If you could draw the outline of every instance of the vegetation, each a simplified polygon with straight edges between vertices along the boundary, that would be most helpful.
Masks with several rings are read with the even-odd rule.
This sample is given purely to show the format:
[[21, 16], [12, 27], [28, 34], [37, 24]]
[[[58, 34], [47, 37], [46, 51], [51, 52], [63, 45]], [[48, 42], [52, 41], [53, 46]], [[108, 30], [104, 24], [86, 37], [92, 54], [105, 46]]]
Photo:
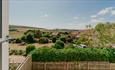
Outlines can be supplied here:
[[23, 41], [19, 38], [18, 38], [14, 41], [17, 43], [21, 43]]
[[25, 55], [25, 51], [24, 50], [20, 50], [12, 49], [10, 50], [9, 51], [9, 55], [20, 55], [24, 56]]
[[[115, 44], [115, 24], [114, 23], [110, 23], [109, 22], [105, 23], [100, 23], [96, 25], [95, 29], [95, 33], [97, 37], [95, 38], [98, 39], [94, 42], [98, 45], [97, 46], [105, 47], [109, 47], [113, 44]], [[107, 46], [108, 45], [110, 46]]]
[[49, 62], [52, 61], [108, 61], [113, 62], [115, 61], [114, 57], [115, 59], [115, 54], [113, 53], [115, 50], [114, 48], [73, 48], [59, 49], [52, 48], [42, 47], [43, 48], [39, 48], [33, 51], [32, 56], [32, 60], [35, 61]]
[[41, 37], [38, 42], [41, 44], [45, 44], [49, 42], [49, 41], [47, 37]]
[[57, 40], [55, 44], [54, 46], [53, 44], [53, 48], [60, 49], [64, 48], [64, 42], [59, 40]]
[[26, 47], [26, 56], [28, 54], [35, 49], [35, 46], [30, 44]]

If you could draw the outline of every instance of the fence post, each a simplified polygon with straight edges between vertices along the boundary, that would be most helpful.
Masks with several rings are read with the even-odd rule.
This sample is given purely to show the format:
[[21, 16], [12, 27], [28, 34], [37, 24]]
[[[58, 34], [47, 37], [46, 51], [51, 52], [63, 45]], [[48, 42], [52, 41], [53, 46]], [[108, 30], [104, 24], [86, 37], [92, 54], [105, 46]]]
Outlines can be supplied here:
[[44, 70], [46, 70], [46, 61], [44, 64]]
[[88, 68], [87, 66], [88, 70], [89, 70], [89, 63], [87, 61]]
[[67, 68], [67, 70], [68, 70], [68, 62], [66, 62]]

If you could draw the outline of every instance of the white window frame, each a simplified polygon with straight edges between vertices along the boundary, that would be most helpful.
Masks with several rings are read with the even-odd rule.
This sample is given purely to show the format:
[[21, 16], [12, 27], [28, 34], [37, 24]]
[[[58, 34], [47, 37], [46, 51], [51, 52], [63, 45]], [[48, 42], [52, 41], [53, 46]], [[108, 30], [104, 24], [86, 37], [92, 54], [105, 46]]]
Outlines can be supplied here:
[[[8, 23], [9, 25], [8, 20], [8, 0], [2, 0], [2, 28], [2, 32], [1, 31], [0, 33], [2, 33], [2, 38], [1, 36], [0, 39], [0, 70], [9, 70], [9, 63], [8, 59], [9, 61], [8, 56], [9, 56], [8, 51], [9, 47], [8, 46], [8, 41], [6, 41], [7, 38], [5, 37], [7, 37], [9, 33], [9, 29], [7, 28], [9, 28]], [[0, 9], [0, 11], [1, 11], [1, 10]], [[1, 19], [1, 18], [0, 17], [0, 19]], [[0, 1], [1, 1], [1, 0], [0, 0]]]

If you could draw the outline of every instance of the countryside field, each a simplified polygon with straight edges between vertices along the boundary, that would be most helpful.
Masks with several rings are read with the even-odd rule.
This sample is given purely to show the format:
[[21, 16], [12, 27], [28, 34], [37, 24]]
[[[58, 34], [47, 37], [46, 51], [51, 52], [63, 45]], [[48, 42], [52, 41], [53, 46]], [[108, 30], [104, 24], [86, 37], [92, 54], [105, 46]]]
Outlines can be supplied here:
[[[32, 56], [33, 61], [39, 62], [40, 61], [76, 61], [74, 60], [81, 61], [85, 61], [89, 60], [94, 61], [110, 61], [114, 62], [114, 54], [113, 54], [115, 46], [115, 25], [114, 23], [110, 23], [106, 22], [108, 23], [100, 23], [95, 26], [95, 28], [90, 27], [90, 24], [86, 29], [82, 30], [78, 30], [60, 29], [55, 29], [51, 30], [51, 29], [38, 28], [22, 26], [10, 26], [9, 30], [10, 32], [10, 36], [12, 39], [8, 42], [10, 42], [9, 55], [10, 63], [24, 60], [27, 55], [31, 54]], [[31, 51], [34, 51], [32, 54]], [[82, 55], [84, 56], [81, 56]]]

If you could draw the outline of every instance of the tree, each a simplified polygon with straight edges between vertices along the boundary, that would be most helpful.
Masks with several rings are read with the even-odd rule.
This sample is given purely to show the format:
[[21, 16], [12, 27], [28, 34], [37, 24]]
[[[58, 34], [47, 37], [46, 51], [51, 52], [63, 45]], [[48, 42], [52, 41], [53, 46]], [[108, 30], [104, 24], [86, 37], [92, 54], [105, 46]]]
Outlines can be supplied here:
[[97, 43], [99, 46], [106, 47], [107, 44], [111, 44], [114, 43], [115, 27], [114, 24], [111, 23], [111, 25], [108, 21], [107, 23], [100, 23], [96, 25], [95, 29], [98, 41]]

